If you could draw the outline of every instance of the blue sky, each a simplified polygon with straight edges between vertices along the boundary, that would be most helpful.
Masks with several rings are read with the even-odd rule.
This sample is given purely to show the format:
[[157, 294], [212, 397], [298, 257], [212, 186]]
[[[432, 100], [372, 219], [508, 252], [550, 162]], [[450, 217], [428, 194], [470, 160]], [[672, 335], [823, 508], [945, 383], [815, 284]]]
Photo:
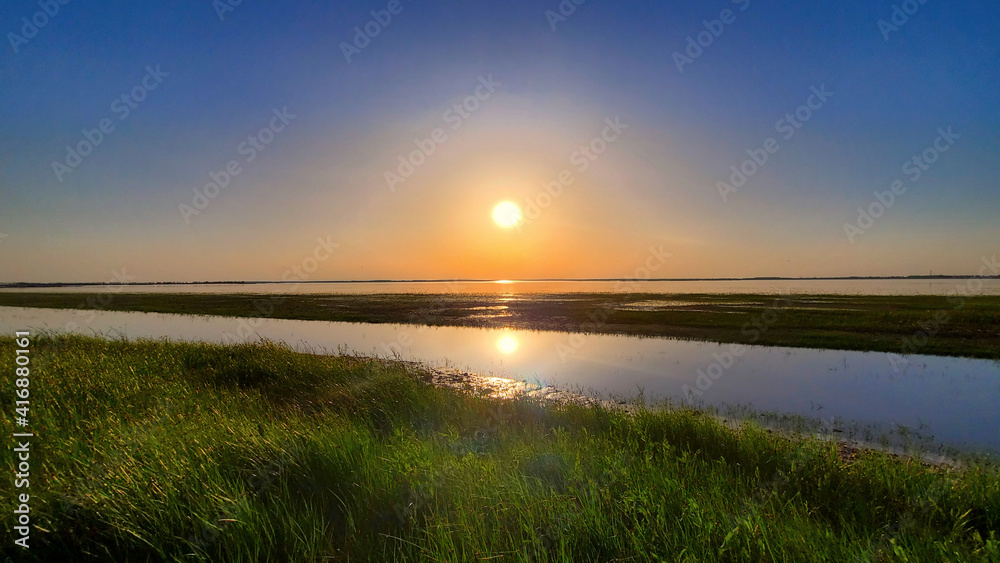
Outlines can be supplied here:
[[[0, 61], [0, 234], [0, 281], [102, 281], [123, 267], [140, 280], [273, 279], [312, 252], [317, 237], [338, 240], [339, 251], [312, 274], [315, 279], [486, 277], [621, 277], [636, 269], [651, 246], [664, 245], [675, 255], [664, 277], [886, 275], [934, 272], [975, 273], [982, 257], [997, 253], [1000, 155], [1000, 7], [996, 3], [857, 1], [795, 5], [759, 1], [614, 2], [586, 0], [553, 29], [546, 11], [560, 11], [560, 2], [400, 2], [401, 10], [347, 63], [342, 48], [390, 2], [243, 2], [220, 18], [212, 1], [82, 3], [72, 0], [44, 19], [38, 1], [13, 0], [0, 7], [0, 28], [6, 39]], [[571, 165], [569, 155], [601, 134], [605, 119], [616, 117], [630, 126], [531, 223], [510, 231], [498, 230], [488, 217], [496, 201], [535, 201], [544, 183]], [[443, 123], [443, 111], [470, 96], [484, 76], [501, 84], [396, 191], [387, 188], [384, 174]], [[960, 137], [854, 242], [844, 229], [899, 177], [906, 161], [932, 147], [940, 128], [951, 128]], [[735, 194], [720, 198], [718, 183], [772, 136], [781, 145]], [[180, 208], [233, 159], [242, 170], [201, 213], [185, 218]], [[52, 168], [106, 118], [115, 129], [60, 182]], [[776, 121], [806, 103], [814, 86], [834, 92], [787, 141], [774, 132]], [[728, 9], [730, 21], [680, 73], [673, 55]], [[274, 109], [296, 116], [248, 163], [240, 144], [270, 124]], [[160, 69], [161, 82], [122, 119], [112, 104], [143, 82], [148, 67]], [[918, 8], [886, 38], [878, 21], [892, 21], [894, 7]], [[24, 18], [48, 21], [22, 42]]]

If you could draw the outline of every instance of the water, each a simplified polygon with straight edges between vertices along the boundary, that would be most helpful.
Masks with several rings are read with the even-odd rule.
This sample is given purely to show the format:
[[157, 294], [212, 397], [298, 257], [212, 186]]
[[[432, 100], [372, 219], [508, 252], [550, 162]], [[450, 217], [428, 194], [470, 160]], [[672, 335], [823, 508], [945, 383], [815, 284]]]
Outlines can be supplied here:
[[[711, 382], [699, 399], [710, 405], [748, 405], [759, 411], [771, 411], [827, 419], [831, 417], [886, 428], [902, 424], [956, 449], [1000, 449], [1000, 362], [912, 355], [895, 372], [887, 354], [751, 346], [726, 369], [712, 364], [726, 361], [732, 345], [637, 337], [443, 327], [427, 327], [262, 319], [253, 332], [263, 338], [284, 342], [300, 350], [329, 351], [344, 349], [381, 356], [394, 355], [483, 374], [631, 398], [642, 388], [646, 400], [682, 399], [684, 385], [698, 390], [699, 370], [706, 374], [701, 383]], [[0, 307], [0, 331], [7, 334], [26, 329], [66, 330], [76, 324], [72, 332], [191, 341], [232, 342], [249, 321], [221, 317]], [[707, 376], [722, 373], [716, 380]]]
[[[968, 279], [933, 280], [863, 279], [859, 280], [753, 280], [651, 281], [500, 281], [478, 282], [463, 281], [449, 282], [382, 282], [285, 284], [275, 283], [104, 286], [100, 285], [36, 288], [5, 288], [0, 291], [78, 293], [122, 292], [135, 293], [244, 293], [267, 294], [275, 293], [340, 294], [411, 293], [417, 294], [462, 293], [512, 293], [521, 294], [544, 293], [607, 292], [694, 293], [725, 294], [829, 294], [852, 295], [949, 295], [960, 289], [969, 295]], [[971, 294], [1000, 295], [1000, 278], [974, 280], [983, 284], [982, 290], [971, 290]]]

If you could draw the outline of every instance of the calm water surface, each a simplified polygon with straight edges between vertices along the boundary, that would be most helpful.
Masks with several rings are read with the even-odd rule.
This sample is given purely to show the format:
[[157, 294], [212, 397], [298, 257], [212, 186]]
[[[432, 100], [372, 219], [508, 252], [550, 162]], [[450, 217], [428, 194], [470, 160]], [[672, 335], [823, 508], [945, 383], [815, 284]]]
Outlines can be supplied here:
[[[635, 396], [641, 387], [647, 400], [684, 399], [684, 385], [698, 390], [699, 372], [703, 372], [701, 400], [710, 405], [748, 405], [757, 410], [846, 420], [888, 428], [900, 424], [918, 430], [945, 445], [966, 449], [1000, 449], [1000, 362], [912, 355], [896, 372], [886, 354], [751, 346], [726, 369], [710, 367], [731, 350], [730, 345], [652, 338], [445, 327], [424, 327], [265, 319], [252, 331], [254, 336], [284, 342], [298, 349], [335, 352], [340, 348], [380, 357], [390, 355], [497, 376], [616, 396]], [[26, 329], [42, 329], [89, 334], [223, 343], [236, 341], [247, 320], [218, 317], [119, 312], [100, 312], [0, 307], [0, 331], [7, 334]], [[707, 378], [709, 372], [721, 375], [716, 379]]]

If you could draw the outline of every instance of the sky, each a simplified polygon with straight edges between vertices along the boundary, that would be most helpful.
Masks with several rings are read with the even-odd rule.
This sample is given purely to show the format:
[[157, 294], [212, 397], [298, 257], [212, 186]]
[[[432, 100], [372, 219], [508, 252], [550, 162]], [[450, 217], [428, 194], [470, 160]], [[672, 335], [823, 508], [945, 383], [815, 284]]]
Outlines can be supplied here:
[[[84, 2], [77, 0], [9, 0], [0, 7], [0, 122], [0, 282], [275, 280], [290, 275], [309, 280], [627, 278], [656, 263], [654, 277], [858, 276], [977, 273], [1000, 246], [1000, 4], [984, 1], [874, 0], [795, 4], [759, 0], [675, 1], [262, 1]], [[518, 204], [523, 218], [509, 229], [493, 220], [493, 210], [501, 201]]]

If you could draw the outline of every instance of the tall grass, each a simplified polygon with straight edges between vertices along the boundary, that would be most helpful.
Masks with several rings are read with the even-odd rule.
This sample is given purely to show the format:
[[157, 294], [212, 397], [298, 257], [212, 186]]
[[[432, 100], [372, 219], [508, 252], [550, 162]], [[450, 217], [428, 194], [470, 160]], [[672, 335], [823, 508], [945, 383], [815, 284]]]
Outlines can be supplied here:
[[[976, 466], [959, 471], [926, 467], [910, 461], [871, 452], [848, 464], [839, 458], [835, 444], [791, 440], [751, 425], [735, 432], [694, 411], [621, 413], [596, 407], [544, 407], [527, 400], [490, 400], [431, 387], [416, 368], [383, 360], [303, 355], [274, 344], [227, 346], [59, 337], [35, 341], [31, 428], [37, 434], [32, 469], [32, 548], [27, 552], [14, 547], [8, 526], [3, 552], [24, 561], [412, 561], [933, 561], [1000, 560], [1000, 479], [994, 468]], [[13, 514], [13, 479], [0, 480], [3, 514]], [[9, 366], [14, 356], [12, 339], [0, 339], [0, 355]], [[0, 392], [4, 413], [11, 412], [15, 397], [7, 383]], [[4, 415], [4, 432], [15, 432], [11, 419]], [[6, 456], [7, 475], [13, 474], [13, 456]]]

